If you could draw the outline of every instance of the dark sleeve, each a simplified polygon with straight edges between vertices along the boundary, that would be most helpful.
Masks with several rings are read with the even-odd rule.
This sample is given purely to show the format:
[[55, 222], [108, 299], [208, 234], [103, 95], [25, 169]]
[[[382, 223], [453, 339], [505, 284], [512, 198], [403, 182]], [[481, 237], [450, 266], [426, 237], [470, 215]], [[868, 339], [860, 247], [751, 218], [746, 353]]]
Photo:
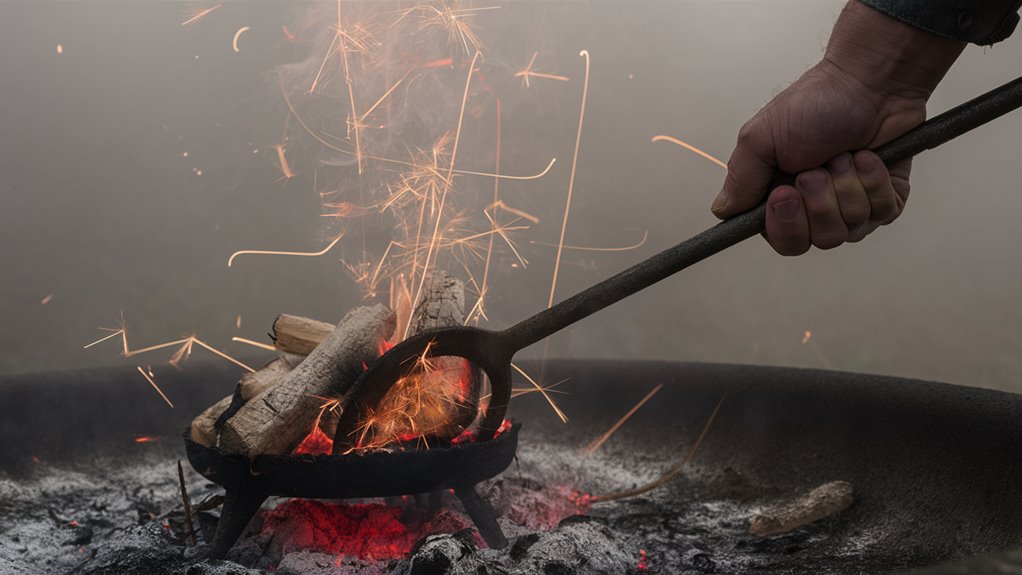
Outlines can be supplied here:
[[921, 29], [946, 37], [980, 45], [989, 45], [1004, 39], [1012, 34], [1019, 20], [1018, 12], [1022, 4], [1022, 0], [858, 0], [865, 4], [892, 17]]

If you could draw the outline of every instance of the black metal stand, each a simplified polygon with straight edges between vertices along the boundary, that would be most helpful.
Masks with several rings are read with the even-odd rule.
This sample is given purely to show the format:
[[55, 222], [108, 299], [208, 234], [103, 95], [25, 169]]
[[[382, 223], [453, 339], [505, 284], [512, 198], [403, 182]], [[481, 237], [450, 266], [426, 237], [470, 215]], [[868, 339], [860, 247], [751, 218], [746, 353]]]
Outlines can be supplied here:
[[215, 534], [211, 553], [211, 557], [215, 559], [224, 559], [227, 553], [237, 540], [268, 496], [267, 495], [256, 492], [227, 489], [220, 517]]
[[455, 488], [455, 494], [461, 501], [466, 511], [475, 524], [481, 536], [490, 548], [500, 549], [506, 547], [508, 542], [496, 520], [496, 515], [488, 502], [479, 496], [474, 486]]

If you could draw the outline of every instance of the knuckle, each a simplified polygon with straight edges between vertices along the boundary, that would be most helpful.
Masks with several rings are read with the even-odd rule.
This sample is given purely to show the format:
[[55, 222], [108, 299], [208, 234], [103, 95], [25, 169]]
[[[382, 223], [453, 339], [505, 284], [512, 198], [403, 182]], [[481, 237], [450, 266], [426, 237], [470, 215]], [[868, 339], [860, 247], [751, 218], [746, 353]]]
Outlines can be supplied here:
[[758, 128], [758, 123], [755, 118], [753, 118], [745, 123], [739, 130], [737, 138], [738, 145], [741, 147], [753, 147], [758, 138], [757, 134]]

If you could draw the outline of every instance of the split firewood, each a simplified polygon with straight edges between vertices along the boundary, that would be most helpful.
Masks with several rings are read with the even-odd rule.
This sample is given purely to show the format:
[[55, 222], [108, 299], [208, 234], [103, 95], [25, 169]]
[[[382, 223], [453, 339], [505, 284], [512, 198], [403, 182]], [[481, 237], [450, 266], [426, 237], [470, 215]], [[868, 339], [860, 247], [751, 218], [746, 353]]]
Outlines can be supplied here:
[[[383, 399], [379, 408], [379, 412], [416, 413], [411, 431], [420, 431], [434, 437], [451, 438], [461, 433], [476, 418], [481, 371], [474, 367], [466, 367], [465, 359], [452, 357], [443, 357], [430, 360], [430, 368], [417, 382], [426, 393], [411, 393], [396, 387]], [[441, 270], [428, 278], [423, 295], [409, 318], [409, 336], [428, 329], [463, 325], [465, 314], [464, 284]], [[426, 398], [421, 405], [403, 406], [413, 399], [401, 395], [413, 395], [418, 398]], [[377, 429], [377, 435], [389, 436], [402, 435], [391, 429]], [[397, 425], [406, 425], [406, 420], [393, 422]]]
[[214, 425], [215, 434], [218, 437], [228, 419], [237, 413], [248, 401], [281, 382], [287, 374], [303, 360], [303, 356], [285, 354], [272, 360], [256, 371], [247, 373], [241, 377], [237, 385], [230, 405], [218, 417]]
[[762, 512], [751, 520], [749, 530], [751, 534], [762, 537], [768, 537], [785, 534], [820, 520], [834, 515], [850, 507], [854, 501], [852, 484], [844, 481], [834, 481], [820, 486], [790, 502], [772, 509]]
[[218, 434], [216, 427], [217, 419], [228, 409], [232, 403], [234, 396], [232, 395], [222, 399], [208, 408], [193, 420], [190, 429], [190, 437], [195, 442], [208, 447], [216, 446]]
[[208, 408], [192, 421], [191, 436], [192, 440], [206, 446], [217, 446], [220, 432], [227, 420], [239, 410], [242, 405], [265, 390], [281, 381], [285, 375], [303, 359], [299, 356], [286, 354], [269, 362], [257, 371], [248, 373], [241, 377], [233, 395], [226, 397]]
[[335, 325], [313, 319], [287, 314], [280, 314], [274, 322], [272, 329], [272, 338], [277, 349], [286, 353], [301, 355], [309, 355], [334, 329]]
[[302, 362], [304, 357], [292, 354], [284, 354], [270, 361], [257, 371], [244, 374], [239, 380], [236, 392], [243, 402], [247, 402], [283, 380], [283, 378]]
[[382, 305], [356, 308], [347, 314], [325, 340], [318, 346], [278, 384], [270, 387], [243, 405], [225, 424], [220, 435], [220, 448], [226, 452], [240, 454], [250, 458], [264, 454], [289, 454], [310, 432], [323, 403], [323, 398], [335, 398], [343, 395], [363, 371], [364, 366], [378, 357], [380, 344], [391, 336], [395, 327], [394, 314]]

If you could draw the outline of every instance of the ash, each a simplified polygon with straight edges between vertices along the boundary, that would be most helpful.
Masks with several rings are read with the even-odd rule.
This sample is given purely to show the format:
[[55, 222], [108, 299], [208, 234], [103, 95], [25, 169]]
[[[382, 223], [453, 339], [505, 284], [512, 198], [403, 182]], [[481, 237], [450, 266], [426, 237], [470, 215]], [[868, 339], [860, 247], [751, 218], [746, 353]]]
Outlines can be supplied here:
[[[866, 570], [873, 561], [891, 561], [877, 554], [875, 534], [842, 516], [780, 537], [761, 539], [748, 534], [749, 519], [781, 496], [750, 498], [747, 494], [761, 492], [749, 486], [740, 471], [692, 469], [666, 487], [642, 497], [590, 505], [588, 494], [610, 492], [643, 484], [656, 477], [665, 460], [612, 450], [584, 459], [576, 447], [527, 442], [520, 446], [518, 464], [478, 489], [494, 505], [510, 544], [503, 550], [486, 549], [452, 495], [439, 510], [428, 510], [411, 504], [387, 505], [380, 501], [346, 502], [271, 499], [232, 550], [226, 562], [205, 559], [219, 513], [212, 504], [195, 517], [196, 545], [188, 545], [176, 465], [178, 455], [169, 451], [134, 460], [97, 460], [71, 469], [38, 463], [28, 477], [0, 478], [0, 573], [70, 573], [86, 575], [252, 575], [270, 573], [289, 575], [377, 574], [382, 575], [553, 575], [619, 573], [834, 573]], [[222, 491], [188, 469], [185, 479], [193, 507], [212, 500]]]

